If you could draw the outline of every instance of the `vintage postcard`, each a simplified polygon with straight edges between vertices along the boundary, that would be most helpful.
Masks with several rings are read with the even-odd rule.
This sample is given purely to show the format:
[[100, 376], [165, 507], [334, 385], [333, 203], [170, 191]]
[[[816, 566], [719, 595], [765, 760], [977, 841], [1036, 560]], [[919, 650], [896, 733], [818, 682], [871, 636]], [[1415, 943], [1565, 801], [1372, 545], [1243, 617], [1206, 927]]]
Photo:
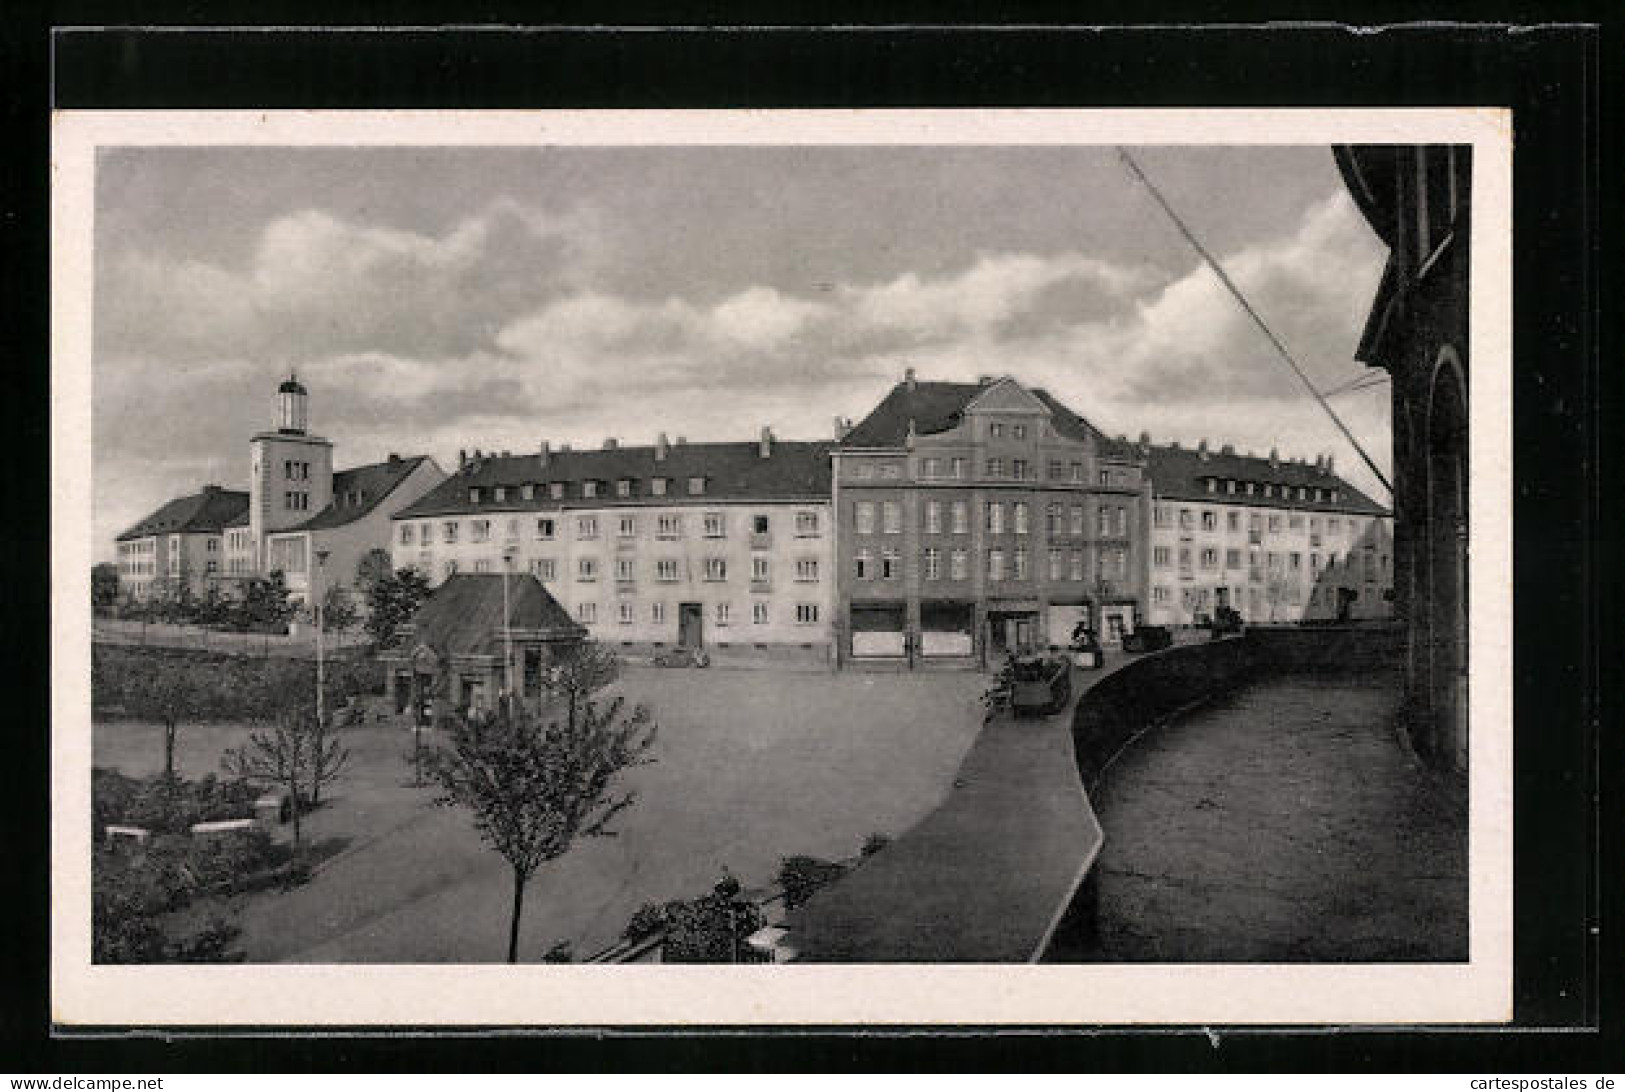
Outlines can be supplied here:
[[1511, 1019], [1510, 117], [1501, 110], [552, 111], [548, 112], [64, 112], [55, 117], [53, 171], [53, 1013], [60, 1026], [955, 1025], [1480, 1023]]

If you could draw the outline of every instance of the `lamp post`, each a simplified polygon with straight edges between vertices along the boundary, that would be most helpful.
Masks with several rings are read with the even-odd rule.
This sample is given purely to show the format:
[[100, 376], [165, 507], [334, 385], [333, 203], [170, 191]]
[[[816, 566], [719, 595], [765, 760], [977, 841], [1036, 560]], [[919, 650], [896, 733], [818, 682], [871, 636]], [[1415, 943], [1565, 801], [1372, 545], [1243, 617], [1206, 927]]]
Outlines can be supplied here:
[[316, 631], [316, 666], [317, 670], [316, 683], [316, 706], [317, 732], [321, 731], [325, 722], [324, 698], [325, 680], [324, 655], [324, 626], [321, 582], [320, 577], [330, 552], [326, 549], [318, 549], [314, 554], [317, 564], [312, 581], [312, 590]]
[[504, 642], [504, 696], [510, 712], [513, 698], [513, 664], [509, 588], [509, 578], [515, 556], [514, 548], [510, 547], [503, 551], [503, 620]]

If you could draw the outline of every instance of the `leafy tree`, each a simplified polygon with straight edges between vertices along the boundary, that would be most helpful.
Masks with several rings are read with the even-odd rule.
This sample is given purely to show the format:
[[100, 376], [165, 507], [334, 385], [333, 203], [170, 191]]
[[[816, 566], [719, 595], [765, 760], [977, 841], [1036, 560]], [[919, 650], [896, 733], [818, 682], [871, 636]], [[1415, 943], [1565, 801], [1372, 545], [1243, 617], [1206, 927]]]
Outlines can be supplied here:
[[438, 803], [467, 808], [482, 839], [506, 860], [512, 872], [513, 889], [507, 961], [516, 963], [525, 889], [540, 865], [564, 854], [578, 837], [610, 836], [610, 820], [634, 802], [634, 794], [613, 791], [620, 772], [645, 761], [657, 733], [647, 708], [639, 705], [623, 716], [624, 699], [618, 696], [604, 703], [587, 691], [567, 695], [555, 687], [540, 708], [529, 712], [507, 701], [492, 715], [480, 718], [457, 717], [451, 724], [449, 744], [432, 758], [432, 769], [442, 791]]
[[284, 574], [277, 569], [264, 578], [254, 577], [245, 583], [239, 610], [240, 628], [253, 630], [276, 629], [283, 627], [295, 615], [296, 607], [291, 601]]
[[786, 909], [793, 909], [805, 903], [819, 888], [842, 877], [848, 869], [842, 864], [808, 856], [797, 855], [782, 859], [777, 880], [784, 893]]
[[94, 610], [104, 610], [113, 606], [118, 598], [118, 570], [116, 564], [104, 562], [93, 566], [91, 572], [91, 590], [92, 606]]
[[364, 592], [377, 582], [394, 576], [390, 554], [386, 550], [376, 547], [367, 551], [358, 562], [355, 578], [355, 585]]
[[366, 627], [375, 644], [383, 648], [392, 641], [398, 627], [409, 621], [430, 594], [429, 582], [426, 576], [412, 568], [403, 568], [366, 584], [367, 614]]
[[354, 627], [360, 618], [349, 590], [339, 585], [333, 585], [328, 588], [324, 594], [321, 614], [324, 631], [343, 633]]
[[120, 706], [128, 716], [161, 724], [164, 734], [164, 777], [175, 778], [175, 749], [180, 726], [230, 715], [236, 708], [237, 689], [224, 665], [169, 655], [117, 657], [98, 654], [99, 667], [93, 671], [93, 686], [102, 688], [99, 702], [93, 692], [93, 706]]
[[745, 940], [764, 925], [765, 920], [758, 906], [740, 897], [740, 884], [731, 876], [725, 876], [710, 893], [695, 900], [669, 902], [663, 909], [665, 933], [662, 944], [662, 961], [674, 963], [740, 963]]

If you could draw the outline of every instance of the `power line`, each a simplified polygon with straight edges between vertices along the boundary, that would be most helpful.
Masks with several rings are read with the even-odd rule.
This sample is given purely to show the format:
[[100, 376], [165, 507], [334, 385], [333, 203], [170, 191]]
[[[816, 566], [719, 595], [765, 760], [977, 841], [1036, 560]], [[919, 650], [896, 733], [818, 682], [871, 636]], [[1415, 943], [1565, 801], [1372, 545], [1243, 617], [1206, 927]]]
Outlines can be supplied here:
[[1277, 352], [1339, 429], [1383, 487], [1393, 494], [1392, 485], [1320, 392], [1315, 387], [1284, 345], [1236, 286], [1217, 260], [1196, 237], [1124, 147], [1119, 146], [1117, 150], [1122, 160], [1140, 181], [1186, 239], [1214, 272], [1225, 287], [1268, 339]]

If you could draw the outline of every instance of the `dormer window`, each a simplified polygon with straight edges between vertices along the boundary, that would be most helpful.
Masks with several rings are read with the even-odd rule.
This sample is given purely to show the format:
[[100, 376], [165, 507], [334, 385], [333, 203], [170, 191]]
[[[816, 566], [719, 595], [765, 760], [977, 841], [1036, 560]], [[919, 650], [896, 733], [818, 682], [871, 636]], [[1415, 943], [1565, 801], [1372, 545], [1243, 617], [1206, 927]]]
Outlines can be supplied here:
[[705, 491], [705, 477], [689, 477], [687, 485], [689, 495], [702, 495]]
[[565, 493], [565, 485], [561, 482], [553, 482], [549, 484], [549, 494], [552, 499], [557, 500], [563, 500]]
[[502, 486], [498, 486], [493, 489], [495, 502], [505, 502], [507, 495], [507, 489]]
[[471, 487], [469, 490], [469, 503], [474, 504], [480, 503], [481, 499], [481, 489], [478, 487]]
[[632, 488], [632, 480], [624, 478], [618, 480], [616, 486], [617, 496], [625, 498], [631, 496]]
[[661, 477], [656, 477], [651, 480], [651, 494], [657, 496], [666, 496], [668, 479]]
[[1217, 490], [1217, 479], [1209, 478], [1206, 482], [1208, 494], [1214, 494]]
[[521, 496], [523, 500], [530, 501], [534, 499], [534, 485], [528, 483], [521, 486]]
[[595, 498], [598, 494], [598, 483], [593, 480], [587, 480], [582, 482], [581, 487], [581, 493], [583, 498]]

